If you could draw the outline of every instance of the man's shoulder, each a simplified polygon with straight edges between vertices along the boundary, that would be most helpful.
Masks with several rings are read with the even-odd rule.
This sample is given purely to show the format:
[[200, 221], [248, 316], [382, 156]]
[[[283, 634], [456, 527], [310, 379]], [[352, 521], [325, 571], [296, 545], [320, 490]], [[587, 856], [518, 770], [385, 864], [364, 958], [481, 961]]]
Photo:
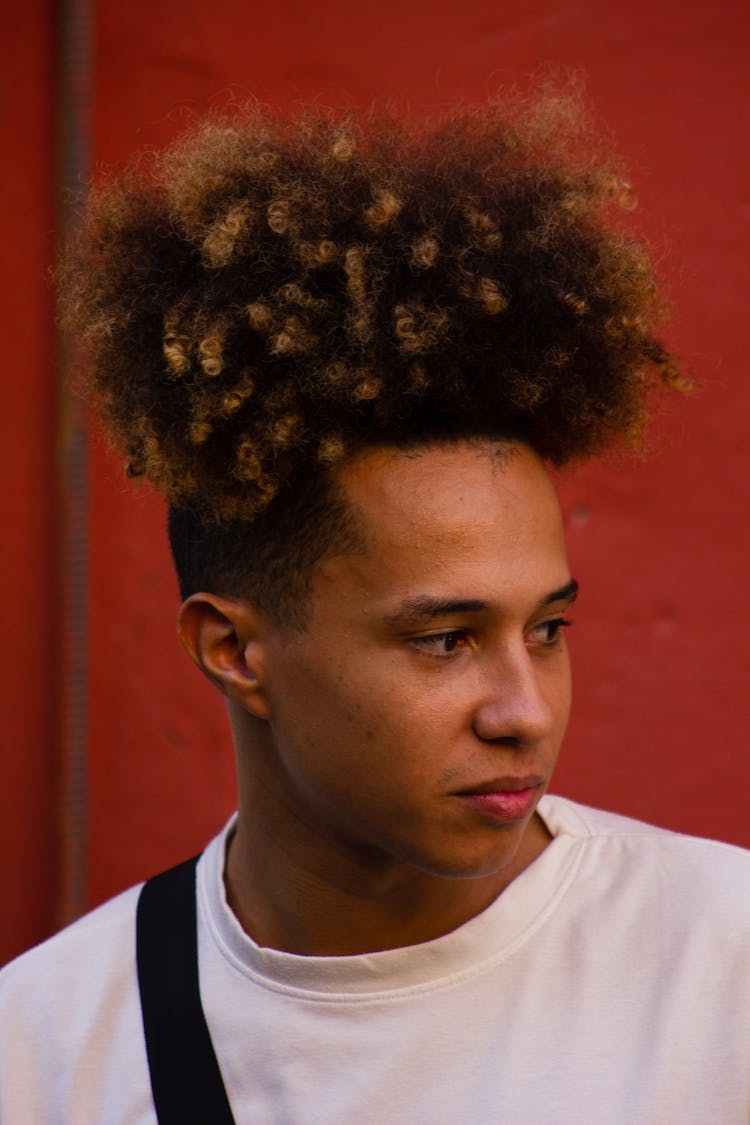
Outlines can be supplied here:
[[750, 851], [730, 843], [681, 833], [608, 811], [586, 806], [559, 796], [547, 797], [541, 811], [553, 835], [562, 834], [578, 837], [588, 858], [584, 865], [591, 879], [596, 871], [602, 883], [616, 883], [620, 895], [625, 898], [630, 894], [659, 903], [662, 911], [671, 910], [676, 920], [683, 914], [741, 928], [750, 934]]
[[539, 810], [553, 835], [563, 834], [585, 838], [630, 836], [669, 837], [678, 835], [670, 830], [622, 814], [583, 804], [570, 798], [555, 794], [549, 794], [542, 798]]
[[619, 813], [583, 804], [567, 797], [550, 794], [543, 798], [539, 807], [554, 836], [559, 833], [587, 838], [642, 839], [644, 846], [652, 845], [681, 848], [691, 852], [709, 855], [723, 854], [740, 864], [750, 864], [750, 850], [735, 844], [715, 839], [684, 833]]
[[7, 965], [0, 973], [0, 1120], [16, 1123], [84, 1120], [104, 1123], [123, 1120], [151, 1120], [148, 1078], [137, 985], [135, 918], [139, 889], [137, 885], [109, 901]]
[[103, 978], [133, 973], [135, 964], [135, 913], [140, 888], [139, 884], [121, 893], [38, 945], [24, 953], [0, 970], [0, 1004], [3, 1010], [22, 1002], [32, 991], [37, 1005], [41, 997], [53, 1008], [57, 998], [70, 1000], [72, 995], [84, 1000], [90, 983], [100, 990]]
[[[9, 996], [31, 985], [39, 994], [41, 984], [49, 980], [49, 995], [54, 996], [58, 992], [75, 995], [76, 981], [98, 980], [99, 985], [109, 977], [114, 980], [127, 976], [130, 981], [136, 977], [136, 916], [139, 896], [144, 884], [138, 883], [100, 905], [48, 939], [19, 956], [0, 970], [0, 1001], [5, 1005]], [[223, 856], [226, 835], [235, 821], [233, 817], [221, 832], [209, 842], [202, 854], [202, 864], [210, 857], [209, 870], [220, 871], [222, 864], [216, 857]]]

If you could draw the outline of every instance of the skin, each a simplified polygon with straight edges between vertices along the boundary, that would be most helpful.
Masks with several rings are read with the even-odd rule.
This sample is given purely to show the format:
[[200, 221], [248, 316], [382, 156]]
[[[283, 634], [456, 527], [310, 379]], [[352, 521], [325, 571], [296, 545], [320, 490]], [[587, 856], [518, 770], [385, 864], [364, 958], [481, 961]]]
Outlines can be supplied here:
[[[308, 619], [303, 632], [281, 628], [246, 601], [197, 593], [183, 605], [179, 635], [193, 659], [227, 696], [238, 761], [239, 817], [225, 872], [229, 901], [245, 930], [262, 945], [306, 955], [351, 954], [415, 944], [446, 933], [486, 908], [549, 844], [548, 831], [533, 810], [549, 783], [570, 712], [570, 671], [562, 621], [573, 597], [557, 497], [541, 460], [523, 445], [464, 442], [405, 451], [389, 447], [366, 450], [339, 471], [338, 480], [364, 532], [363, 549], [320, 561], [313, 574]], [[530, 777], [534, 804], [516, 819], [500, 819], [466, 794]]]

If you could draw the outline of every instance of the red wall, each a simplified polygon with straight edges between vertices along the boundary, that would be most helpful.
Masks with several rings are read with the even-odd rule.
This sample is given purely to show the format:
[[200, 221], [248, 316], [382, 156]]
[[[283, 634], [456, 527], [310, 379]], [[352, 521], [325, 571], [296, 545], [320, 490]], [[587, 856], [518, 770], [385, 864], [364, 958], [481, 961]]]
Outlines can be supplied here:
[[0, 663], [2, 781], [0, 785], [0, 900], [3, 904], [0, 928], [0, 959], [48, 932], [53, 918], [55, 827], [53, 732], [55, 684], [53, 526], [54, 464], [53, 338], [50, 291], [45, 277], [53, 254], [53, 49], [50, 13], [40, 2], [5, 13], [2, 21], [8, 34], [3, 58], [0, 145], [4, 166], [0, 181], [0, 292], [1, 298], [0, 367], [3, 377], [3, 404], [0, 410], [0, 508], [4, 533], [0, 559], [1, 636]]
[[[746, 137], [748, 18], [745, 0], [628, 0], [627, 4], [548, 0], [346, 3], [341, 0], [181, 0], [134, 4], [110, 0], [97, 13], [93, 147], [96, 161], [119, 164], [139, 148], [167, 141], [183, 124], [185, 115], [247, 93], [281, 106], [315, 98], [327, 103], [395, 97], [419, 114], [457, 99], [478, 99], [544, 68], [581, 72], [597, 115], [629, 162], [642, 206], [641, 217], [675, 306], [671, 338], [701, 386], [697, 395], [673, 404], [654, 427], [656, 452], [638, 465], [595, 465], [562, 482], [574, 570], [585, 591], [575, 615], [576, 709], [556, 787], [575, 797], [685, 830], [750, 844], [746, 791], [750, 776], [746, 747], [750, 480], [746, 432], [750, 403], [747, 351], [748, 178]], [[56, 867], [55, 656], [48, 639], [53, 610], [52, 339], [44, 269], [50, 257], [52, 216], [53, 33], [51, 11], [37, 0], [14, 13], [4, 78], [10, 110], [3, 123], [3, 310], [8, 319], [2, 336], [12, 408], [0, 418], [7, 461], [2, 485], [9, 539], [0, 557], [6, 623], [2, 683], [6, 724], [3, 779], [4, 915], [1, 955], [9, 955], [43, 936], [52, 925]], [[234, 804], [231, 751], [220, 701], [177, 648], [173, 626], [177, 597], [166, 551], [161, 501], [124, 483], [119, 465], [95, 447], [92, 476], [88, 898], [90, 904], [200, 847]]]

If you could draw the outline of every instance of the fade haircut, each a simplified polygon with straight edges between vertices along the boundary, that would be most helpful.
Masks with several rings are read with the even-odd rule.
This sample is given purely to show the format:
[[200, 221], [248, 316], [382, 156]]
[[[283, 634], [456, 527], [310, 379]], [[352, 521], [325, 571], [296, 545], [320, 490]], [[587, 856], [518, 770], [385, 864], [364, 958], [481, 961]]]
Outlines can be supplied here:
[[129, 475], [145, 477], [164, 492], [170, 504], [170, 539], [184, 597], [200, 588], [249, 596], [282, 620], [298, 616], [313, 565], [329, 550], [350, 549], [358, 538], [355, 521], [333, 484], [336, 468], [370, 444], [410, 445], [480, 436], [524, 441], [556, 466], [591, 455], [616, 441], [635, 442], [642, 433], [648, 391], [660, 383], [679, 384], [674, 362], [654, 332], [662, 309], [645, 248], [624, 235], [616, 215], [633, 204], [631, 190], [616, 162], [602, 151], [576, 98], [557, 95], [526, 104], [511, 97], [421, 123], [375, 113], [345, 114], [316, 110], [285, 117], [251, 104], [229, 117], [206, 119], [167, 149], [92, 195], [80, 238], [60, 268], [64, 316], [92, 347], [89, 385], [115, 442], [126, 452]]

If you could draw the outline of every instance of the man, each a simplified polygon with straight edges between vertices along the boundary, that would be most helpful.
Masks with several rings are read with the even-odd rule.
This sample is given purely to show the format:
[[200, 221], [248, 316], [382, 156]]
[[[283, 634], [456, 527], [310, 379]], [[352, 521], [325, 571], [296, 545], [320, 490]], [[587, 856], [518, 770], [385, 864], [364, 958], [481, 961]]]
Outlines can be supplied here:
[[93, 390], [133, 472], [163, 488], [170, 502], [170, 537], [181, 586], [180, 637], [190, 656], [225, 696], [237, 754], [239, 813], [198, 861], [120, 896], [5, 970], [1, 982], [0, 1107], [4, 1123], [249, 1122], [485, 1122], [649, 1125], [747, 1122], [750, 1108], [749, 856], [737, 848], [679, 836], [546, 794], [569, 714], [570, 678], [564, 632], [578, 587], [566, 561], [560, 514], [546, 468], [638, 434], [648, 385], [674, 379], [670, 358], [653, 334], [656, 296], [644, 252], [607, 228], [607, 206], [628, 191], [604, 157], [582, 155], [583, 132], [565, 101], [526, 109], [500, 104], [422, 127], [318, 115], [287, 122], [251, 109], [240, 120], [207, 124], [158, 159], [152, 177], [102, 192], [64, 279], [70, 316], [93, 344]]

